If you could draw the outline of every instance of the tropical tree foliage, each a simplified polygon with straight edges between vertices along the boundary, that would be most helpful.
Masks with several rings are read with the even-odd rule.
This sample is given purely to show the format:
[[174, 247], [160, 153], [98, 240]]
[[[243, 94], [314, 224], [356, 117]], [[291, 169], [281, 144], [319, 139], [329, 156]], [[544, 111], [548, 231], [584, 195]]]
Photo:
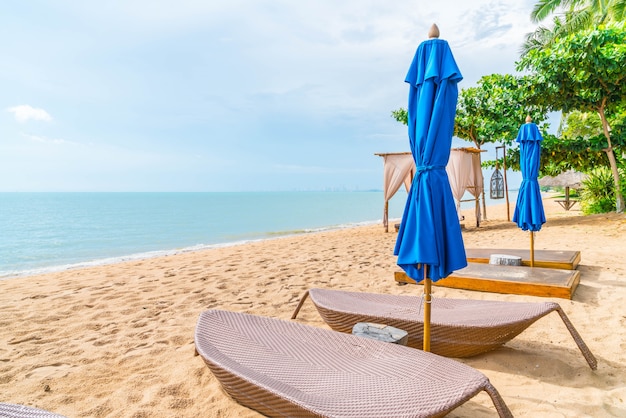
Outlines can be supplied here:
[[539, 0], [535, 5], [531, 14], [531, 18], [534, 23], [540, 23], [552, 17], [552, 27], [539, 25], [534, 32], [527, 34], [526, 41], [521, 49], [522, 56], [534, 49], [540, 49], [551, 46], [556, 40], [586, 29], [591, 29], [604, 24], [623, 22], [626, 18], [626, 0]]
[[[471, 142], [479, 149], [486, 143], [500, 142], [509, 145], [515, 140], [520, 125], [524, 123], [526, 116], [530, 115], [536, 124], [541, 124], [546, 118], [545, 106], [532, 98], [535, 91], [535, 84], [530, 77], [518, 77], [511, 75], [492, 74], [481, 78], [475, 87], [471, 87], [461, 90], [458, 100], [455, 121], [454, 135], [461, 139]], [[393, 117], [402, 124], [407, 124], [407, 111], [403, 108], [391, 112]]]
[[[601, 121], [597, 113], [572, 111], [562, 119], [562, 123], [556, 136], [551, 134], [543, 134], [544, 140], [542, 144], [542, 155], [540, 171], [544, 175], [554, 176], [571, 169], [586, 173], [593, 171], [597, 167], [606, 166], [608, 171], [609, 161], [605, 152], [606, 142], [602, 129]], [[622, 124], [617, 123], [617, 118], [612, 118], [614, 125], [619, 127], [612, 130], [613, 143], [623, 147], [624, 141]], [[507, 155], [507, 166], [519, 171], [519, 149], [513, 147]]]
[[591, 112], [582, 112], [578, 110], [574, 110], [565, 115], [564, 116], [561, 121], [561, 125], [559, 128], [558, 135], [565, 139], [581, 138], [587, 140], [603, 135], [602, 132], [602, 123], [597, 113]]
[[[604, 138], [601, 145], [583, 137], [577, 146], [586, 144], [588, 149], [597, 149], [600, 145], [607, 158], [613, 177], [617, 212], [624, 212], [624, 202], [620, 186], [620, 177], [618, 169], [618, 161], [624, 149], [623, 120], [620, 116], [626, 107], [626, 32], [624, 23], [617, 25], [579, 32], [555, 41], [550, 47], [532, 50], [517, 63], [518, 70], [530, 70], [536, 80], [536, 90], [532, 99], [547, 106], [550, 110], [568, 112], [575, 110], [586, 112], [596, 112], [600, 119]], [[614, 134], [609, 121], [615, 121], [619, 127]]]
[[[613, 185], [612, 172], [606, 167], [599, 167], [589, 172], [589, 178], [583, 181], [583, 188], [581, 192], [581, 208], [584, 214], [601, 213], [605, 213], [613, 210], [615, 199], [615, 189]], [[625, 169], [622, 169], [622, 178], [621, 187], [622, 193], [626, 192]]]
[[408, 125], [408, 114], [407, 109], [403, 108], [399, 108], [399, 109], [392, 111], [392, 116], [395, 120], [404, 124], [404, 125]]
[[[603, 148], [604, 144], [597, 142], [590, 142], [579, 137], [574, 139], [564, 139], [551, 134], [543, 133], [541, 164], [540, 169], [541, 175], [555, 176], [570, 169], [587, 173], [597, 167], [605, 166], [608, 167], [609, 162]], [[520, 161], [519, 148], [512, 148], [507, 151], [507, 167], [517, 171], [520, 171]]]
[[454, 135], [460, 138], [474, 143], [475, 147], [480, 149], [483, 144], [499, 142], [509, 145], [514, 141], [521, 125], [525, 122], [526, 116], [530, 115], [535, 123], [545, 129], [545, 125], [540, 125], [547, 119], [547, 113], [544, 105], [537, 100], [532, 100], [535, 93], [535, 85], [530, 77], [519, 77], [511, 75], [492, 74], [481, 78], [475, 87], [466, 88], [461, 91], [457, 105]]

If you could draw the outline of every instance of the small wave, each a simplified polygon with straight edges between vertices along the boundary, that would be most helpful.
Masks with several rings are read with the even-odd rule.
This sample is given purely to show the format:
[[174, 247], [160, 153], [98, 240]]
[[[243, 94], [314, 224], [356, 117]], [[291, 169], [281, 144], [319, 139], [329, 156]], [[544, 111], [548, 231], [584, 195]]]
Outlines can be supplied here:
[[297, 235], [337, 230], [355, 227], [374, 225], [383, 221], [370, 221], [351, 223], [322, 227], [283, 231], [268, 232], [260, 234], [262, 238], [249, 238], [236, 239], [227, 242], [208, 244], [199, 244], [187, 247], [176, 249], [152, 251], [132, 254], [123, 256], [98, 259], [61, 265], [57, 265], [25, 270], [16, 270], [0, 271], [0, 280], [4, 280], [12, 278], [24, 277], [57, 272], [94, 267], [166, 256], [212, 249], [223, 248], [274, 239], [282, 238]]
[[287, 236], [294, 235], [338, 230], [356, 227], [367, 226], [378, 224], [382, 224], [382, 220], [378, 220], [376, 221], [368, 221], [340, 224], [328, 226], [324, 226], [315, 228], [307, 228], [294, 230], [282, 231], [277, 231], [265, 233], [265, 235], [275, 237]]

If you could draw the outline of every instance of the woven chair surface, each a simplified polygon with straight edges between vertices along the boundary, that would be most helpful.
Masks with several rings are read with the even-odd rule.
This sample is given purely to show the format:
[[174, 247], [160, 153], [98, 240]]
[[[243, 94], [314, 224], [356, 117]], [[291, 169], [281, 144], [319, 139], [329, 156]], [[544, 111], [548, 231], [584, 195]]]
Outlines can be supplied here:
[[6, 403], [0, 403], [0, 418], [65, 418], [64, 416], [36, 408], [23, 405]]
[[[518, 335], [539, 319], [553, 311], [557, 311], [591, 368], [595, 370], [598, 365], [595, 358], [569, 320], [558, 303], [552, 302], [517, 302], [440, 298], [433, 298], [431, 306], [431, 352], [447, 357], [469, 357], [496, 349]], [[333, 330], [350, 333], [355, 324], [361, 322], [383, 323], [409, 332], [408, 346], [415, 348], [423, 348], [423, 299], [418, 296], [396, 295], [346, 291], [314, 288], [309, 290], [303, 297], [292, 318], [296, 316], [298, 311], [308, 294], [323, 319]]]
[[399, 345], [381, 342], [283, 320], [220, 310], [210, 310], [202, 313], [197, 324], [195, 336], [196, 349], [228, 394], [242, 404], [268, 416], [329, 417], [441, 417], [484, 390], [489, 394], [500, 416], [512, 416], [496, 390], [481, 372], [453, 360]]

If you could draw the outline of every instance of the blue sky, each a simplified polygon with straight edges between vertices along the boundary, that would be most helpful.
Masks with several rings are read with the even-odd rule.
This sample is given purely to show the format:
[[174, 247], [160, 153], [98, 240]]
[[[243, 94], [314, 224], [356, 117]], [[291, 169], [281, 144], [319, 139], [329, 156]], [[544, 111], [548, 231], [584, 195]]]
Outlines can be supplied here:
[[[535, 28], [528, 19], [535, 0], [489, 0], [485, 1], [443, 0], [437, 2], [352, 0], [335, 1], [233, 0], [222, 2], [202, 0], [109, 0], [101, 2], [76, 0], [28, 0], [0, 5], [0, 26], [3, 32], [0, 47], [0, 191], [224, 191], [365, 190], [382, 188], [382, 159], [374, 153], [408, 151], [407, 130], [390, 116], [392, 110], [406, 106], [408, 88], [403, 81], [415, 51], [434, 21], [451, 47], [464, 77], [459, 88], [472, 87], [481, 76], [494, 73], [512, 73], [524, 35]], [[452, 146], [470, 146], [467, 142], [455, 141]]]

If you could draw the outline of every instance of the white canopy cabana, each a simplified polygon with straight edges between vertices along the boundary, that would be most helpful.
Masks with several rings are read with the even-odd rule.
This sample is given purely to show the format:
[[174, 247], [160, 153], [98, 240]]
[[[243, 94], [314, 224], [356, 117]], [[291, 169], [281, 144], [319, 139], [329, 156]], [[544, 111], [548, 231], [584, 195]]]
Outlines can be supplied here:
[[388, 231], [388, 207], [389, 201], [403, 184], [407, 192], [409, 191], [412, 181], [416, 171], [415, 163], [410, 152], [402, 152], [396, 153], [374, 154], [383, 157], [384, 167], [383, 185], [384, 197], [384, 205], [383, 224], [387, 233]]
[[[446, 167], [453, 195], [457, 204], [457, 212], [460, 212], [460, 204], [466, 190], [471, 193], [476, 203], [476, 219], [478, 224], [481, 216], [480, 211], [479, 199], [484, 189], [484, 181], [480, 161], [480, 150], [475, 148], [455, 148], [451, 150], [449, 162]], [[380, 153], [374, 154], [383, 157], [384, 164], [384, 197], [385, 201], [383, 219], [383, 224], [388, 233], [388, 202], [403, 184], [408, 192], [416, 171], [414, 160], [410, 152], [401, 152], [399, 153]]]
[[481, 217], [480, 198], [484, 191], [484, 179], [482, 171], [480, 153], [485, 151], [475, 148], [456, 148], [451, 150], [449, 162], [446, 167], [453, 195], [457, 204], [457, 212], [460, 212], [460, 205], [463, 195], [467, 190], [472, 196], [475, 203], [475, 209], [476, 225], [479, 226]]

